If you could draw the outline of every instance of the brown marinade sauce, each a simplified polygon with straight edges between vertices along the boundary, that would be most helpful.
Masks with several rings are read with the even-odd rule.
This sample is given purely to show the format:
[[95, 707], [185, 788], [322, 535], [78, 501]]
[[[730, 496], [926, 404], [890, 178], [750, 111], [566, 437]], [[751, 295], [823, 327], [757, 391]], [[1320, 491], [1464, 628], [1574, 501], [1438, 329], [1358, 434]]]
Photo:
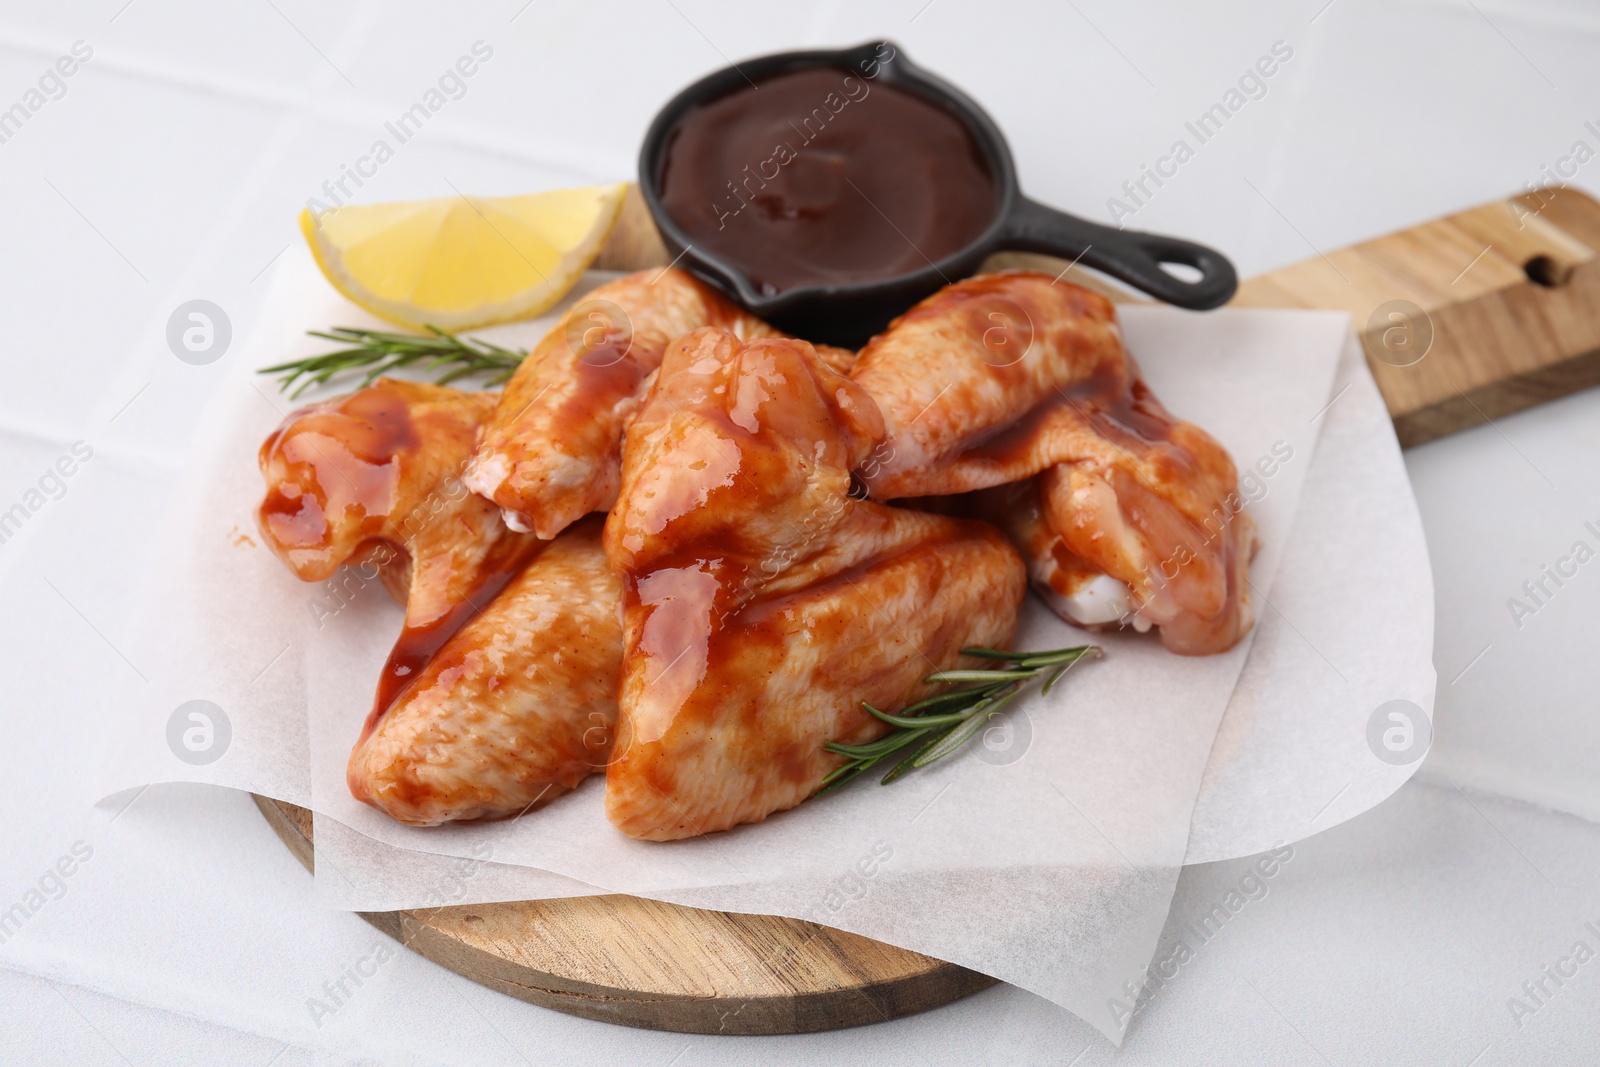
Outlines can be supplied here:
[[737, 265], [763, 293], [890, 278], [920, 270], [970, 245], [990, 226], [999, 208], [997, 184], [974, 137], [961, 120], [940, 105], [904, 89], [830, 66], [779, 73], [687, 110], [669, 136], [658, 175], [662, 205], [695, 246]]

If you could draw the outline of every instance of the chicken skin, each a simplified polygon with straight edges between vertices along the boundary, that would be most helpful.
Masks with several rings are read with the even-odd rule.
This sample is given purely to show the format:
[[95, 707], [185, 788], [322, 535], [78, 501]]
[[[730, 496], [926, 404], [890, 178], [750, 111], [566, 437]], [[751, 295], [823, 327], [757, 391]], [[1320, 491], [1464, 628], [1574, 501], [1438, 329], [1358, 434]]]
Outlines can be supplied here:
[[304, 581], [323, 581], [345, 562], [360, 559], [381, 564], [387, 584], [405, 588], [405, 625], [379, 681], [374, 710], [387, 707], [440, 645], [469, 617], [479, 611], [540, 547], [538, 539], [508, 530], [494, 505], [468, 492], [459, 477], [470, 457], [479, 426], [494, 407], [494, 395], [391, 379], [380, 379], [368, 388], [295, 411], [263, 442], [258, 459], [268, 489], [256, 515], [267, 545]]
[[888, 441], [857, 473], [879, 499], [961, 493], [1032, 481], [1032, 487], [977, 496], [974, 513], [1002, 525], [1030, 561], [1030, 571], [1048, 602], [1068, 620], [1097, 626], [1117, 622], [1159, 627], [1165, 647], [1183, 654], [1213, 654], [1234, 646], [1254, 623], [1246, 571], [1256, 543], [1253, 523], [1241, 510], [1236, 469], [1226, 451], [1203, 430], [1174, 418], [1151, 393], [1123, 348], [1113, 304], [1097, 294], [1032, 271], [982, 276], [947, 287], [913, 308], [863, 349], [851, 377], [877, 401], [886, 423]]
[[346, 776], [352, 794], [402, 822], [427, 826], [455, 820], [517, 816], [575, 788], [587, 775], [603, 769], [611, 747], [617, 711], [616, 697], [621, 660], [620, 584], [607, 565], [601, 544], [601, 519], [593, 516], [570, 527], [519, 573], [494, 601], [446, 642], [393, 704], [372, 714], [351, 755]]
[[670, 269], [635, 273], [601, 286], [573, 306], [541, 341], [508, 382], [464, 478], [468, 488], [500, 505], [509, 524], [548, 540], [586, 513], [608, 510], [619, 489], [622, 433], [642, 402], [668, 342], [695, 328], [714, 324], [744, 338], [776, 335], [776, 331], [686, 272]]
[[850, 496], [851, 475], [882, 443], [884, 419], [864, 389], [832, 371], [808, 343], [785, 339], [743, 340], [726, 330], [704, 327], [669, 345], [653, 393], [626, 434], [620, 496], [605, 526], [605, 553], [622, 582], [623, 655], [617, 742], [607, 772], [606, 811], [614, 825], [636, 839], [673, 840], [759, 821], [808, 798], [844, 759], [822, 748], [829, 741], [862, 743], [887, 728], [861, 708], [862, 701], [893, 711], [926, 694], [926, 675], [962, 663], [960, 648], [1008, 644], [1027, 582], [1022, 562], [1001, 534], [986, 524], [890, 507]]
[[[873, 497], [884, 500], [961, 493], [1029, 478], [1054, 461], [1032, 435], [1029, 417], [1058, 405], [1074, 390], [1087, 391], [1122, 374], [1127, 362], [1112, 304], [1097, 293], [1071, 285], [1053, 283], [1049, 275], [1032, 272], [1007, 272], [974, 278], [945, 287], [909, 310], [863, 348], [850, 376], [878, 403], [886, 426], [886, 443], [859, 472]], [[997, 442], [1015, 446], [997, 450]]]

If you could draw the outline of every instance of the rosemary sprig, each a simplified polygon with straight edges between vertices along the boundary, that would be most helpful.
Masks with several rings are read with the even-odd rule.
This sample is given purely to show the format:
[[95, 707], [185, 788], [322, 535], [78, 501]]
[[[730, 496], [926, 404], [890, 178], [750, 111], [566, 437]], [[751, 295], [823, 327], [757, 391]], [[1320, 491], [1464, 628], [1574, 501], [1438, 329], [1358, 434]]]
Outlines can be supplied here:
[[329, 331], [306, 331], [311, 335], [348, 346], [334, 351], [261, 369], [260, 374], [278, 374], [280, 391], [292, 390], [293, 397], [336, 376], [365, 370], [363, 386], [398, 368], [424, 362], [429, 372], [450, 368], [435, 380], [442, 385], [470, 375], [488, 375], [488, 386], [504, 383], [528, 354], [525, 350], [508, 349], [480, 339], [459, 337], [437, 327], [427, 326], [428, 334], [408, 334], [337, 326]]
[[883, 737], [859, 746], [827, 742], [824, 749], [847, 757], [849, 761], [826, 777], [816, 795], [827, 793], [891, 758], [902, 756], [880, 780], [885, 785], [906, 774], [960, 750], [1001, 709], [1020, 694], [1027, 683], [1048, 672], [1040, 693], [1045, 695], [1079, 658], [1101, 654], [1100, 646], [1087, 645], [1050, 651], [1014, 653], [982, 648], [964, 648], [961, 653], [1004, 663], [999, 669], [945, 670], [926, 677], [928, 683], [978, 683], [969, 687], [941, 693], [918, 702], [893, 715], [861, 702], [866, 711], [895, 729]]

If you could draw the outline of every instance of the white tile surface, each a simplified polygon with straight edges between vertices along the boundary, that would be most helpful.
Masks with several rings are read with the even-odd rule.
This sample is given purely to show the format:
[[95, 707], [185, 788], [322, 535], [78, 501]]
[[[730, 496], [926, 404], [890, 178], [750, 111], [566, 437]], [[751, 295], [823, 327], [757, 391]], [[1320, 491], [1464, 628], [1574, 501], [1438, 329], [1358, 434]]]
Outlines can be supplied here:
[[[7, 654], [0, 661], [10, 772], [0, 779], [0, 906], [10, 906], [73, 841], [92, 841], [96, 857], [0, 953], [0, 997], [0, 1060], [31, 1063], [342, 1062], [561, 1063], [878, 1062], [1585, 1063], [1599, 1052], [1595, 962], [1517, 1028], [1505, 1003], [1599, 918], [1600, 842], [1593, 825], [1533, 807], [1416, 783], [1367, 816], [1303, 844], [1264, 900], [1250, 905], [1145, 1010], [1120, 1054], [1027, 995], [1003, 989], [887, 1026], [805, 1038], [716, 1040], [622, 1030], [534, 1009], [465, 983], [408, 954], [324, 1028], [311, 1025], [303, 999], [374, 936], [357, 918], [315, 910], [309, 884], [242, 797], [155, 789], [122, 815], [87, 808], [88, 752], [138, 674], [116, 651], [141, 548], [220, 370], [178, 364], [161, 341], [170, 310], [195, 295], [220, 302], [240, 337], [255, 325], [262, 270], [291, 238], [297, 207], [476, 39], [496, 56], [366, 192], [381, 198], [440, 195], [446, 180], [487, 193], [626, 175], [657, 102], [723, 61], [780, 48], [893, 36], [920, 62], [966, 87], [1008, 130], [1029, 193], [1092, 217], [1276, 39], [1291, 43], [1296, 57], [1133, 220], [1222, 246], [1249, 274], [1521, 188], [1600, 118], [1600, 13], [1579, 0], [1519, 4], [1350, 0], [1201, 5], [894, 0], [762, 8], [683, 0], [588, 5], [569, 0], [341, 5], [100, 0], [92, 4], [9, 3], [0, 17], [0, 105], [12, 102], [76, 39], [92, 43], [95, 58], [0, 151], [0, 195], [7, 208], [0, 276], [8, 333], [0, 358], [0, 504], [10, 505], [74, 439], [91, 441], [97, 456], [0, 553]], [[1600, 516], [1600, 395], [1591, 392], [1414, 450], [1407, 457], [1430, 538], [1439, 606], [1437, 743], [1427, 775], [1600, 818], [1600, 742], [1592, 711], [1599, 684], [1600, 560], [1516, 629], [1504, 601]], [[1168, 932], [1215, 899], [1243, 868], [1228, 863], [1187, 870]], [[1600, 160], [1576, 184], [1600, 189]]]

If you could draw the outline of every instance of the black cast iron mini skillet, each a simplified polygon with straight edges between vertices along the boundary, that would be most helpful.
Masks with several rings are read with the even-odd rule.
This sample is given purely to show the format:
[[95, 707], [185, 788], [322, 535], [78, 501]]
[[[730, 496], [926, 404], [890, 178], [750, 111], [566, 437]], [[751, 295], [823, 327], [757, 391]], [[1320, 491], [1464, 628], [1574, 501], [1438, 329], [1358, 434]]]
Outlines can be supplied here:
[[[1009, 146], [993, 120], [963, 92], [912, 64], [899, 46], [875, 40], [849, 49], [800, 51], [765, 56], [713, 73], [685, 88], [662, 108], [647, 131], [640, 153], [639, 184], [670, 253], [680, 264], [732, 295], [741, 305], [781, 329], [818, 342], [859, 346], [896, 316], [949, 281], [970, 276], [991, 252], [1013, 250], [1050, 254], [1089, 266], [1167, 303], [1194, 310], [1208, 310], [1227, 302], [1237, 289], [1237, 274], [1228, 259], [1213, 249], [1174, 237], [1117, 229], [1084, 220], [1025, 197], [1020, 190]], [[763, 294], [739, 267], [696, 247], [663, 207], [660, 195], [662, 164], [671, 131], [687, 110], [775, 74], [812, 67], [830, 67], [881, 80], [935, 103], [964, 121], [984, 155], [997, 187], [996, 211], [990, 226], [966, 247], [925, 268], [881, 280], [801, 287]], [[1188, 282], [1161, 268], [1163, 263], [1185, 265], [1199, 274]]]

